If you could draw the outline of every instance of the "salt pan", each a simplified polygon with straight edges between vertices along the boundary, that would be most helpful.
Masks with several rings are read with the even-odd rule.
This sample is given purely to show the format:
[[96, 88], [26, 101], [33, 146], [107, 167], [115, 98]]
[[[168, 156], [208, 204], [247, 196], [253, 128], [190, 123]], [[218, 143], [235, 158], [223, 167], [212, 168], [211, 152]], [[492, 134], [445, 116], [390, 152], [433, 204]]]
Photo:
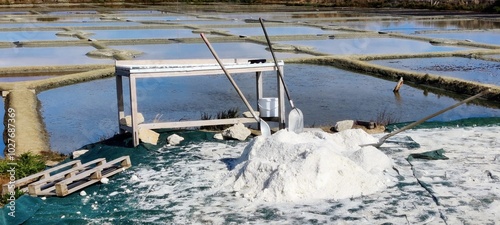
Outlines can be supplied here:
[[231, 191], [237, 192], [241, 196], [252, 201], [281, 202], [293, 202], [323, 199], [340, 199], [372, 194], [390, 185], [390, 181], [383, 171], [392, 170], [392, 160], [379, 150], [371, 146], [362, 148], [359, 145], [377, 142], [378, 140], [359, 129], [352, 129], [333, 134], [319, 131], [309, 132], [298, 134], [282, 130], [269, 137], [258, 137], [249, 143], [240, 157], [236, 162], [236, 166], [231, 175], [226, 187]]

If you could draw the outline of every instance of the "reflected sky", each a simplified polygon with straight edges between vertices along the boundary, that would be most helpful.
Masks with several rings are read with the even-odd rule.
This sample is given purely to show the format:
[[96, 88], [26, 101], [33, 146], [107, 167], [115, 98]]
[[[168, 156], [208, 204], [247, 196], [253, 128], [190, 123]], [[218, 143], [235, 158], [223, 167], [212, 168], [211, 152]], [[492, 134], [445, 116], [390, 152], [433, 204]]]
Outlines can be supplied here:
[[[399, 96], [395, 96], [392, 91], [397, 81], [388, 81], [332, 67], [301, 64], [285, 64], [285, 79], [296, 106], [302, 110], [306, 126], [333, 125], [336, 121], [348, 119], [361, 120], [376, 120], [378, 115], [385, 113], [400, 122], [417, 120], [456, 103], [455, 99], [426, 92], [406, 85], [401, 88]], [[38, 95], [44, 108], [42, 112], [50, 134], [52, 147], [58, 151], [69, 152], [86, 144], [94, 142], [103, 137], [110, 136], [117, 132], [117, 121], [115, 79], [100, 80], [44, 91]], [[144, 114], [146, 121], [152, 122], [156, 115], [162, 114], [160, 121], [174, 121], [200, 119], [202, 113], [215, 114], [220, 111], [235, 107], [239, 108], [241, 112], [247, 109], [225, 76], [221, 75], [162, 78], [142, 79], [137, 80], [138, 90], [138, 110]], [[430, 121], [447, 121], [472, 117], [500, 117], [500, 110], [468, 104], [460, 106], [433, 119]], [[255, 85], [255, 73], [233, 74], [234, 79], [254, 108], [256, 108]], [[276, 97], [276, 73], [266, 72], [264, 76], [264, 97]], [[125, 97], [126, 113], [129, 114], [128, 107], [129, 97]], [[127, 87], [124, 95], [128, 96]]]
[[384, 60], [379, 60], [371, 61], [371, 63], [395, 68], [402, 69], [447, 76], [452, 77], [489, 84], [500, 85], [500, 63], [488, 61], [458, 57], [445, 57], [441, 58], [422, 58], [406, 59]]
[[[276, 35], [307, 35], [326, 34], [345, 33], [340, 31], [328, 30], [323, 30], [319, 28], [308, 27], [296, 26], [286, 26], [282, 27], [266, 27], [267, 32], [269, 36]], [[235, 35], [258, 36], [264, 35], [262, 28], [260, 27], [235, 28], [223, 28], [221, 29]]]
[[54, 76], [28, 76], [24, 77], [0, 77], [0, 82], [14, 82], [25, 81], [40, 80], [53, 77]]
[[169, 15], [164, 15], [166, 16], [127, 16], [123, 18], [125, 18], [132, 21], [147, 21], [151, 20], [160, 21], [174, 21], [193, 20], [201, 20], [193, 16], [177, 15], [173, 16]]
[[87, 14], [97, 14], [97, 11], [93, 10], [80, 10], [76, 11], [54, 11], [48, 12], [45, 14], [52, 15], [70, 15]]
[[[152, 45], [142, 45], [120, 46], [111, 46], [112, 48], [126, 50], [135, 50], [145, 52], [145, 54], [137, 57], [136, 59], [176, 59], [201, 58], [199, 59], [208, 58], [213, 58], [213, 57], [206, 45], [202, 43], [193, 43], [191, 44], [174, 44]], [[266, 46], [252, 43], [242, 42], [244, 43], [211, 43], [220, 58], [264, 58], [268, 59], [272, 58], [271, 53], [266, 50]], [[276, 52], [276, 57], [279, 59], [289, 58], [306, 57], [311, 55], [302, 54], [286, 53]]]
[[91, 36], [94, 39], [100, 39], [104, 40], [113, 39], [149, 39], [162, 38], [160, 39], [178, 38], [199, 37], [199, 34], [194, 33], [189, 29], [139, 29], [135, 30], [85, 30], [95, 34]]
[[497, 32], [489, 31], [487, 32], [467, 32], [447, 33], [443, 33], [421, 34], [418, 35], [422, 36], [436, 38], [456, 39], [457, 40], [471, 40], [474, 42], [485, 43], [489, 44], [500, 45], [500, 32]]
[[358, 29], [374, 31], [399, 32], [402, 33], [411, 34], [417, 31], [434, 30], [466, 29], [489, 29], [500, 28], [500, 22], [487, 21], [477, 20], [441, 20], [437, 21], [427, 20], [403, 20], [401, 21], [370, 21], [356, 22], [338, 23], [334, 23], [334, 25], [344, 26]]
[[[5, 145], [4, 141], [0, 141], [0, 157], [4, 157], [4, 151]], [[2, 98], [0, 102], [0, 108], [2, 109], [6, 108], [4, 106], [4, 101], [5, 101], [3, 97]], [[0, 124], [0, 128], [3, 132], [5, 127], [3, 122], [1, 123]], [[0, 119], [2, 119], [2, 121], [3, 121], [5, 113], [1, 112], [3, 113], [0, 113]]]
[[55, 40], [76, 40], [78, 39], [71, 37], [59, 36], [55, 35], [60, 31], [11, 31], [9, 32], [0, 32], [0, 41], [14, 42], [17, 41], [34, 41]]
[[462, 47], [444, 46], [434, 46], [427, 42], [412, 40], [392, 38], [358, 38], [356, 39], [338, 39], [318, 40], [296, 41], [281, 41], [278, 43], [314, 47], [316, 51], [331, 54], [393, 54], [424, 53], [427, 52], [454, 51], [467, 49]]
[[0, 24], [0, 28], [31, 28], [29, 29], [44, 27], [56, 27], [61, 28], [61, 32], [63, 27], [91, 27], [114, 26], [137, 26], [142, 25], [141, 23], [131, 22], [122, 22], [118, 21], [114, 22], [108, 22], [88, 21], [90, 22], [84, 21], [80, 21], [82, 22], [55, 22], [47, 23], [49, 22], [19, 23], [8, 23]]
[[83, 46], [81, 47], [58, 47], [22, 48], [0, 48], [0, 67], [25, 66], [35, 66], [58, 65], [96, 64], [109, 64], [114, 63], [114, 60], [108, 59], [100, 59], [90, 58], [85, 55], [88, 52], [96, 49], [92, 47]]

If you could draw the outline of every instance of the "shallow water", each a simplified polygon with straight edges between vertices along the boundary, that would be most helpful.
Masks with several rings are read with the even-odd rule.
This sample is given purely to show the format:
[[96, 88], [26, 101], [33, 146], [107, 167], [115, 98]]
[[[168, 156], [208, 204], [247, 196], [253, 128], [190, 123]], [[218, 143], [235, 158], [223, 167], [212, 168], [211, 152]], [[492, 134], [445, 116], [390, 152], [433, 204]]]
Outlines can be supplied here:
[[[93, 21], [83, 20], [79, 22], [75, 21], [61, 22], [43, 22], [21, 23], [8, 23], [0, 24], [0, 28], [29, 28], [50, 27], [54, 27], [54, 29], [58, 29], [63, 32], [63, 27], [91, 27], [114, 26], [137, 26], [141, 25], [140, 23], [130, 22], [121, 22], [119, 21], [111, 22]], [[32, 31], [35, 32], [46, 32], [44, 31]]]
[[436, 30], [468, 29], [495, 29], [500, 28], [500, 22], [487, 21], [481, 20], [450, 20], [448, 21], [444, 20], [440, 21], [426, 20], [401, 20], [397, 21], [370, 21], [358, 22], [336, 23], [332, 23], [335, 25], [343, 26], [366, 30], [375, 31], [395, 32], [399, 32], [408, 34], [412, 34], [417, 31]]
[[[4, 157], [4, 151], [3, 151], [5, 147], [5, 143], [2, 141], [0, 141], [0, 157]], [[4, 103], [5, 100], [2, 96], [2, 100], [0, 102], [0, 108], [3, 109], [5, 108]], [[0, 113], [0, 119], [3, 121], [5, 114], [6, 113]], [[0, 129], [3, 131], [5, 127], [3, 122], [1, 123], [0, 124]]]
[[469, 40], [473, 42], [484, 43], [489, 44], [500, 45], [500, 38], [497, 38], [500, 36], [500, 32], [495, 32], [491, 31], [485, 32], [463, 32], [443, 33], [439, 33], [419, 34], [419, 35], [427, 37], [438, 38], [442, 38], [460, 40]]
[[96, 49], [95, 48], [88, 46], [90, 47], [51, 47], [29, 48], [24, 47], [20, 48], [0, 48], [0, 67], [25, 66], [35, 66], [58, 65], [95, 64], [110, 64], [114, 62], [114, 60], [108, 59], [98, 59], [87, 57], [85, 54]]
[[0, 32], [0, 41], [6, 41], [10, 42], [21, 41], [45, 41], [49, 40], [53, 41], [60, 40], [76, 40], [76, 38], [70, 37], [59, 36], [55, 35], [60, 31], [12, 31], [8, 32]]
[[[333, 125], [337, 121], [346, 119], [363, 120], [374, 120], [383, 115], [395, 121], [413, 121], [452, 105], [458, 101], [451, 98], [430, 93], [408, 86], [403, 86], [398, 97], [391, 92], [396, 83], [330, 67], [294, 64], [287, 64], [284, 71], [285, 78], [295, 104], [304, 114], [305, 126]], [[84, 145], [112, 135], [117, 132], [116, 92], [114, 79], [104, 79], [46, 91], [39, 94], [47, 129], [51, 135], [52, 148], [61, 152], [68, 153]], [[139, 111], [144, 114], [146, 121], [152, 121], [161, 114], [160, 121], [199, 120], [203, 112], [213, 115], [220, 111], [236, 107], [242, 112], [247, 111], [245, 106], [225, 76], [221, 74], [215, 76], [185, 77], [139, 80], [138, 87]], [[500, 109], [493, 109], [470, 104], [458, 107], [431, 120], [446, 121], [472, 117], [500, 117]], [[253, 74], [232, 75], [255, 109], [256, 108], [255, 87], [255, 78]], [[275, 75], [266, 73], [265, 78], [264, 97], [277, 96], [275, 90], [276, 84]], [[63, 93], [74, 93], [70, 96]], [[77, 132], [81, 135], [72, 135]]]
[[53, 77], [55, 76], [25, 76], [23, 77], [0, 77], [0, 82], [14, 82], [25, 81], [40, 80]]
[[359, 38], [355, 39], [340, 39], [318, 40], [296, 41], [279, 41], [279, 43], [312, 47], [317, 51], [329, 54], [339, 54], [343, 55], [350, 54], [399, 54], [422, 53], [429, 52], [452, 51], [463, 50], [468, 49], [463, 47], [441, 46], [434, 46], [427, 42], [412, 40], [389, 38]]
[[500, 71], [500, 64], [497, 62], [493, 62], [481, 60], [458, 57], [445, 57], [441, 58], [429, 58], [407, 59], [383, 60], [370, 61], [375, 64], [387, 66], [395, 68], [415, 71], [458, 78], [482, 83], [498, 85], [500, 86], [500, 74], [497, 72]]
[[[199, 43], [188, 43], [184, 44], [180, 44], [169, 44], [159, 45], [155, 44], [151, 45], [141, 45], [119, 46], [109, 46], [113, 48], [123, 50], [135, 50], [144, 52], [146, 53], [135, 58], [140, 60], [147, 59], [201, 59], [214, 58], [205, 44]], [[263, 45], [246, 42], [240, 43], [233, 42], [229, 43], [211, 43], [220, 58], [262, 58], [267, 59], [272, 58], [271, 53], [265, 49], [266, 45]], [[303, 54], [287, 53], [277, 52], [275, 56], [279, 59], [303, 57], [307, 57], [311, 55]], [[211, 37], [207, 35], [209, 40]]]
[[111, 39], [153, 39], [158, 38], [165, 39], [174, 38], [178, 38], [199, 37], [199, 34], [194, 33], [189, 29], [138, 29], [134, 30], [85, 30], [95, 34], [90, 36], [94, 39], [108, 40]]
[[[317, 28], [310, 27], [288, 26], [283, 27], [266, 27], [267, 32], [269, 36], [276, 35], [307, 35], [328, 34], [343, 33], [345, 32], [330, 30], [324, 30]], [[223, 30], [235, 35], [256, 36], [260, 36], [264, 35], [261, 27], [253, 27], [249, 28], [223, 28]]]
[[[200, 20], [194, 16], [176, 15], [177, 16], [165, 15], [163, 16], [125, 16], [124, 18], [128, 19], [126, 20], [137, 21], [151, 21], [149, 20], [158, 21], [181, 21]], [[205, 19], [200, 19], [203, 20]]]

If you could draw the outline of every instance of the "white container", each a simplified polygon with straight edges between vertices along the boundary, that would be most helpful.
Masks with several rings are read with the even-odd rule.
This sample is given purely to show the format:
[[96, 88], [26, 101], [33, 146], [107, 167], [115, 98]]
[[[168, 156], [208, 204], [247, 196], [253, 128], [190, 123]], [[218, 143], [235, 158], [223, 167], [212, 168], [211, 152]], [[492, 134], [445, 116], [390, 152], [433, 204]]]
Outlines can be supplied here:
[[262, 98], [258, 100], [258, 101], [260, 116], [261, 117], [278, 117], [278, 98]]

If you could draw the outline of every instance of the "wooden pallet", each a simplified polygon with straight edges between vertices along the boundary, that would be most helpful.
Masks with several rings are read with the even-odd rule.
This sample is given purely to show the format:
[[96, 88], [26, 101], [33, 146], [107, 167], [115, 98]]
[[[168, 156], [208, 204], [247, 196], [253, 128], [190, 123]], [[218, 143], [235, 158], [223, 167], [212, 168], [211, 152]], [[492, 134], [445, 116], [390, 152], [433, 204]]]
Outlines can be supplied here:
[[[19, 180], [15, 182], [15, 187], [19, 188], [23, 191], [28, 193], [33, 196], [45, 195], [50, 195], [65, 196], [98, 182], [104, 177], [109, 177], [131, 167], [130, 156], [124, 156], [108, 162], [103, 158], [99, 158], [83, 164], [78, 160], [72, 161], [27, 177]], [[6, 183], [2, 189], [3, 193], [7, 193], [12, 189], [14, 185], [10, 187]], [[57, 172], [54, 174], [50, 173]]]
[[31, 175], [15, 181], [13, 185], [5, 184], [2, 187], [2, 194], [4, 195], [12, 191], [17, 188], [25, 192], [27, 192], [28, 188], [28, 185], [33, 182], [41, 180], [50, 178], [51, 174], [52, 173], [69, 167], [72, 168], [76, 168], [80, 166], [81, 166], [81, 162], [79, 160], [75, 160], [70, 162], [54, 167], [38, 173]]
[[80, 173], [75, 176], [70, 177], [59, 182], [55, 184], [55, 191], [57, 196], [65, 196], [82, 189], [95, 183], [100, 181], [104, 177], [109, 177], [113, 175], [131, 167], [131, 162], [129, 156], [124, 156], [111, 161]]
[[68, 178], [75, 176], [79, 174], [83, 171], [85, 171], [94, 167], [102, 165], [106, 163], [105, 158], [98, 158], [98, 159], [88, 162], [82, 165], [53, 175], [48, 178], [37, 181], [28, 185], [28, 192], [31, 196], [46, 195], [56, 195], [55, 190], [55, 184]]

